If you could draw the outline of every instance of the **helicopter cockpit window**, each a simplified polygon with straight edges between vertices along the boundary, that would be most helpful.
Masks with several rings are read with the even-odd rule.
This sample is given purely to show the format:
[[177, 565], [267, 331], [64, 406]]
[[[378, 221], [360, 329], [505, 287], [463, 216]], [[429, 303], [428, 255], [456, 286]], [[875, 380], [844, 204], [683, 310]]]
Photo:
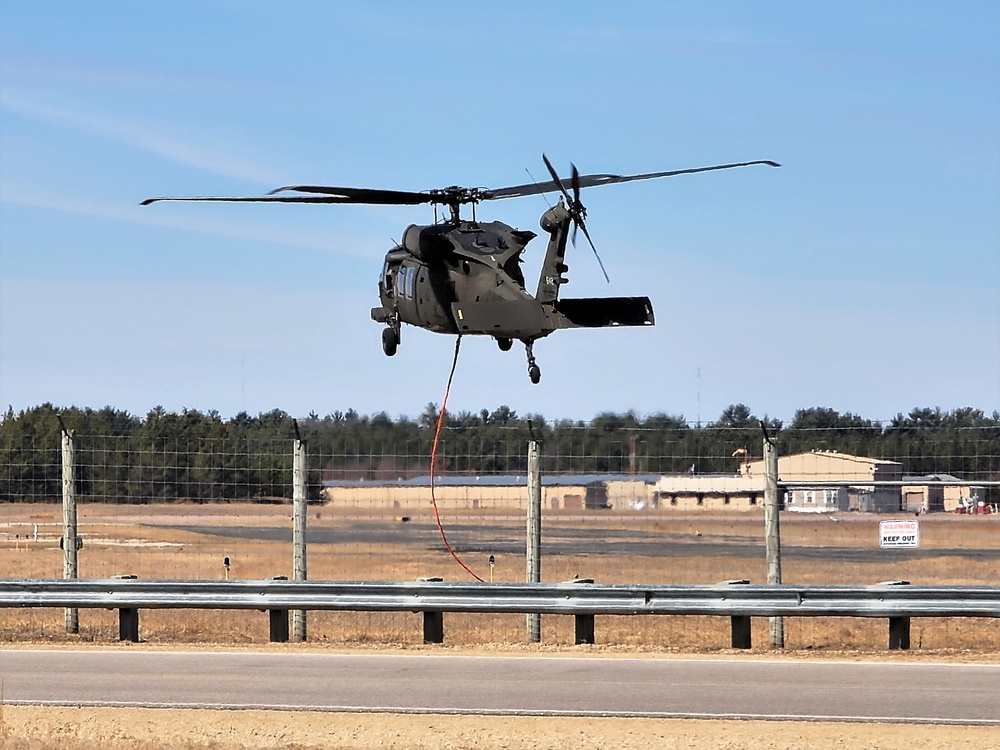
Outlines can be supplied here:
[[394, 289], [392, 269], [388, 262], [383, 265], [382, 278], [382, 285], [388, 297], [394, 296]]

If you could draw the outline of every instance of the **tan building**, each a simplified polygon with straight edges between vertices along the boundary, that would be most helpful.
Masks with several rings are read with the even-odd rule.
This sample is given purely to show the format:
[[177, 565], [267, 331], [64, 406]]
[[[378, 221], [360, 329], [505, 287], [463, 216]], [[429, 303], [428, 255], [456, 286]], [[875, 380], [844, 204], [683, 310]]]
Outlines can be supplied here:
[[[902, 489], [904, 508], [912, 512], [954, 512], [960, 507], [967, 509], [975, 509], [979, 501], [985, 497], [985, 487], [962, 485], [958, 478], [948, 474], [933, 474], [924, 476], [906, 476], [903, 481], [912, 481], [913, 485], [904, 485]], [[926, 484], [932, 481], [936, 484]], [[956, 484], [947, 484], [952, 481]]]
[[[542, 507], [548, 510], [630, 510], [754, 512], [763, 510], [764, 492], [763, 460], [744, 463], [737, 474], [703, 475], [691, 474], [653, 475], [542, 475]], [[896, 462], [825, 451], [813, 452], [778, 457], [778, 471], [783, 509], [793, 511], [832, 512], [841, 511], [898, 512], [902, 507], [902, 465]], [[463, 510], [527, 510], [527, 477], [508, 475], [504, 476], [446, 476], [435, 479], [435, 496], [440, 509]], [[327, 481], [322, 493], [325, 501], [335, 506], [408, 511], [431, 506], [429, 476], [403, 481]], [[897, 486], [877, 486], [872, 482], [893, 481]]]
[[[542, 475], [542, 508], [550, 510], [590, 510], [643, 507], [651, 501], [651, 488], [657, 476], [652, 475]], [[439, 508], [457, 510], [492, 509], [527, 510], [527, 478], [522, 475], [499, 476], [450, 476], [435, 478], [435, 498]], [[322, 496], [327, 503], [340, 507], [357, 507], [400, 510], [413, 510], [430, 507], [431, 497], [429, 477], [425, 476], [405, 481], [325, 481]]]
[[764, 478], [762, 472], [756, 476], [743, 473], [739, 475], [706, 475], [682, 474], [662, 476], [653, 487], [653, 507], [660, 509], [675, 509], [681, 511], [754, 511], [763, 509], [764, 489]]
[[[812, 512], [829, 512], [853, 510], [868, 512], [898, 512], [902, 507], [902, 494], [899, 486], [878, 486], [867, 482], [902, 482], [902, 464], [894, 461], [855, 456], [834, 451], [812, 451], [778, 458], [778, 481], [784, 486], [783, 503], [786, 510]], [[743, 465], [741, 472], [753, 477], [762, 476], [764, 469], [763, 461], [754, 461]], [[820, 483], [829, 481], [831, 485], [824, 487]], [[795, 487], [797, 482], [803, 482], [801, 486]]]

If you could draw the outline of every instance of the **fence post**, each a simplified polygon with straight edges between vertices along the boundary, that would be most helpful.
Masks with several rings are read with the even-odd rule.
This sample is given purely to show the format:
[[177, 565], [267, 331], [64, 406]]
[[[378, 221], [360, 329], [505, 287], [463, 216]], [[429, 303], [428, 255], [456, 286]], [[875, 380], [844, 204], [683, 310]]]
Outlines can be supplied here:
[[[527, 583], [539, 583], [541, 562], [541, 500], [540, 443], [536, 440], [529, 440], [528, 447], [527, 487], [527, 532], [526, 577]], [[528, 613], [526, 617], [528, 642], [539, 643], [541, 639], [540, 626], [540, 613]]]
[[[767, 572], [767, 584], [781, 584], [780, 537], [778, 483], [778, 459], [775, 445], [764, 430], [763, 448], [765, 483], [765, 529]], [[771, 647], [784, 648], [784, 639], [783, 616], [769, 617]]]
[[[63, 512], [63, 535], [61, 541], [63, 553], [63, 578], [67, 580], [78, 578], [78, 554], [77, 511], [75, 489], [75, 456], [73, 434], [62, 427], [62, 490]], [[65, 631], [74, 634], [79, 633], [79, 610], [75, 608], [65, 608]]]
[[[306, 443], [297, 437], [293, 446], [293, 581], [305, 581], [307, 577], [306, 538], [307, 496], [306, 492], [307, 474], [307, 464]], [[292, 610], [292, 639], [297, 642], [306, 642], [306, 612], [302, 610]]]

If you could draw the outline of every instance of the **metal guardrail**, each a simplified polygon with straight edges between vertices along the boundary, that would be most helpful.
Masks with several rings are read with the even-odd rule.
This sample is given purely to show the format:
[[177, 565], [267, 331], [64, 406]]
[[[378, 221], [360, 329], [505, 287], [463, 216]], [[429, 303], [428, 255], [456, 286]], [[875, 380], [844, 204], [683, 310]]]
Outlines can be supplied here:
[[21, 579], [0, 581], [0, 607], [17, 607], [271, 609], [444, 612], [635, 615], [826, 616], [879, 617], [963, 616], [1000, 617], [1000, 587], [905, 586], [884, 584], [862, 586], [772, 585], [646, 585], [579, 582], [527, 584], [481, 584], [432, 581], [400, 582], [365, 582], [264, 580], [214, 581], [113, 579], [55, 580]]
[[197, 581], [138, 580], [124, 577], [112, 579], [56, 580], [22, 579], [0, 580], [0, 607], [50, 607], [119, 609], [121, 639], [138, 641], [138, 610], [167, 608], [260, 610], [270, 612], [272, 640], [288, 640], [288, 610], [407, 611], [423, 613], [425, 641], [443, 641], [442, 613], [520, 613], [576, 615], [577, 643], [593, 643], [595, 615], [702, 615], [731, 616], [733, 623], [733, 647], [750, 648], [749, 617], [832, 616], [890, 618], [890, 648], [908, 648], [910, 617], [1000, 617], [1000, 587], [960, 587], [877, 584], [864, 586], [750, 585], [742, 581], [711, 585], [676, 585], [596, 584], [587, 580], [548, 584], [481, 584], [432, 581], [394, 582], [289, 581], [285, 580]]

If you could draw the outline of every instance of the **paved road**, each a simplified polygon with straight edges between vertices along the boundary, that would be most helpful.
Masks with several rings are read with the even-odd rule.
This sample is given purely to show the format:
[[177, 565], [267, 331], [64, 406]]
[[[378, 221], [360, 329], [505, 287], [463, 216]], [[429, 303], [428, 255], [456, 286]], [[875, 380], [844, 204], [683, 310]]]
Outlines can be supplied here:
[[969, 665], [775, 661], [711, 659], [531, 657], [431, 655], [224, 653], [153, 652], [114, 650], [1, 650], [0, 661], [3, 700], [9, 704], [159, 706], [494, 714], [579, 715], [925, 722], [1000, 725], [1000, 665]]
[[[690, 534], [664, 533], [638, 528], [620, 529], [592, 522], [588, 528], [552, 524], [544, 529], [543, 546], [547, 555], [569, 555], [664, 557], [714, 557], [723, 556], [759, 560], [765, 557], [765, 540], [725, 534], [693, 539]], [[441, 547], [437, 525], [429, 522], [398, 523], [387, 521], [382, 523], [356, 522], [344, 527], [311, 526], [307, 530], [307, 543], [311, 545], [376, 544], [398, 546], [415, 546], [435, 550]], [[525, 546], [524, 526], [507, 524], [467, 524], [451, 522], [448, 527], [451, 542], [459, 554], [487, 554], [523, 555]], [[782, 543], [782, 556], [789, 559], [806, 559], [833, 562], [879, 562], [885, 560], [885, 551], [878, 548], [877, 538], [873, 536], [871, 545], [850, 547]], [[292, 529], [287, 526], [190, 525], [163, 525], [172, 530], [227, 538], [292, 542]], [[993, 548], [949, 547], [892, 550], [893, 560], [906, 561], [937, 557], [959, 557], [977, 560], [996, 558], [997, 550]]]

